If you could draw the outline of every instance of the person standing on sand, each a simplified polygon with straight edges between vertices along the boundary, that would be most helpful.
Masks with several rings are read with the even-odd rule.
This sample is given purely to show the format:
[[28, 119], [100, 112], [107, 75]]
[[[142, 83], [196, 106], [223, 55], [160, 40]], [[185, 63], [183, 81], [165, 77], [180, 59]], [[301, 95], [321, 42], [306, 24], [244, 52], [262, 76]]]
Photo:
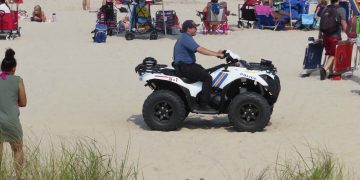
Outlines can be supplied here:
[[[339, 0], [331, 0], [331, 4], [326, 7], [323, 11], [322, 16], [321, 14], [319, 33], [319, 39], [323, 39], [323, 43], [326, 53], [329, 57], [324, 66], [320, 70], [320, 80], [325, 80], [326, 76], [326, 71], [330, 70], [330, 72], [333, 68], [333, 64], [335, 57], [335, 52], [337, 43], [341, 40], [341, 30], [346, 31], [347, 29], [346, 14], [345, 9], [339, 6]], [[335, 75], [338, 72], [334, 72]], [[337, 22], [335, 23], [332, 22]]]
[[16, 68], [17, 64], [14, 57], [15, 53], [12, 49], [7, 49], [3, 60], [1, 64], [0, 85], [0, 164], [2, 159], [3, 147], [4, 142], [9, 142], [13, 153], [15, 164], [16, 175], [18, 179], [21, 179], [21, 173], [24, 160], [23, 145], [23, 133], [19, 118], [20, 113], [19, 111], [19, 107], [25, 107], [27, 103], [27, 100], [23, 81], [21, 77], [15, 75]]
[[83, 8], [83, 10], [90, 10], [90, 0], [83, 0], [82, 4]]

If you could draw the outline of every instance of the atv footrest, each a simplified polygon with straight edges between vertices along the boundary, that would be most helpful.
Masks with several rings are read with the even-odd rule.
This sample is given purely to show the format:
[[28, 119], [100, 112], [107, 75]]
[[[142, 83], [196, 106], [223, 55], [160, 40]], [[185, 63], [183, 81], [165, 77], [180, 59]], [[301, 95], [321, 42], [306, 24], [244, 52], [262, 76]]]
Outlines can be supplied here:
[[193, 113], [200, 114], [218, 114], [221, 112], [217, 110], [199, 110], [195, 109], [194, 108]]

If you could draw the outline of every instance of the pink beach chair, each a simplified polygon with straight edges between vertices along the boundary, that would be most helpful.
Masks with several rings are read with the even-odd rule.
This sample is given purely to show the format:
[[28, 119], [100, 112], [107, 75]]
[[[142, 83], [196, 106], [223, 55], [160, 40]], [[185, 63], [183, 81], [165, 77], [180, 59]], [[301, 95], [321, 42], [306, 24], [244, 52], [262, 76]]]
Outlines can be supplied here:
[[256, 5], [255, 8], [255, 13], [257, 17], [258, 23], [258, 28], [260, 29], [269, 28], [275, 30], [277, 29], [280, 24], [280, 22], [275, 20], [272, 15], [272, 8], [271, 6], [263, 5]]

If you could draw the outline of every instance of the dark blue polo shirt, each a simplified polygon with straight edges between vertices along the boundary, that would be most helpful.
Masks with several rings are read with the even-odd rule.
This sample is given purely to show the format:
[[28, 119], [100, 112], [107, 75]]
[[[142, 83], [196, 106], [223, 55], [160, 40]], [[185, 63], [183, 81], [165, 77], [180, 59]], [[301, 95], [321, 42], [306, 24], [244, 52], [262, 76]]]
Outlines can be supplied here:
[[192, 64], [196, 62], [196, 58], [195, 56], [196, 50], [199, 46], [200, 47], [195, 41], [192, 36], [186, 33], [182, 33], [182, 34], [177, 41], [174, 48], [174, 61], [175, 63], [179, 63]]

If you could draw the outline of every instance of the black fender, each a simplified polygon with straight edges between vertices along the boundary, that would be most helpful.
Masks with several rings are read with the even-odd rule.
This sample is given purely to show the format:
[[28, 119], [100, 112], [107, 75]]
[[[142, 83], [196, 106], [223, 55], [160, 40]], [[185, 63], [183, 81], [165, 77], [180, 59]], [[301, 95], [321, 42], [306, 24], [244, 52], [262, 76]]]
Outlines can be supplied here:
[[239, 78], [224, 87], [222, 91], [221, 98], [221, 105], [220, 112], [226, 112], [231, 101], [236, 95], [246, 92], [255, 92], [260, 94], [265, 97], [268, 95], [266, 95], [267, 93], [265, 87], [259, 83], [257, 83], [253, 80], [241, 78]]
[[163, 80], [156, 79], [152, 79], [147, 81], [147, 85], [146, 83], [145, 86], [149, 86], [152, 90], [169, 90], [174, 92], [181, 97], [185, 104], [188, 111], [193, 110], [193, 105], [192, 105], [195, 100], [195, 98], [191, 97], [190, 92], [188, 89], [182, 86], [172, 82]]

